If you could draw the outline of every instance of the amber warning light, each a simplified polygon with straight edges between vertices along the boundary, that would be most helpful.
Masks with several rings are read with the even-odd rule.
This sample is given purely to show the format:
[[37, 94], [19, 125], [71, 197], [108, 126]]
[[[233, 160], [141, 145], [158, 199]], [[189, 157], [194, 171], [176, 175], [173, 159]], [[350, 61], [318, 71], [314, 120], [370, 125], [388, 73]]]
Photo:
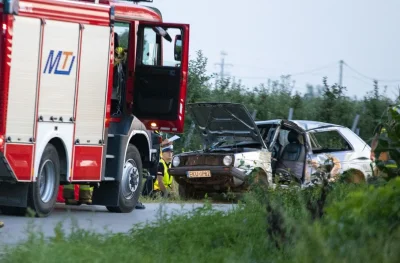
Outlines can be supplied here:
[[4, 137], [2, 136], [0, 136], [0, 151], [3, 152], [4, 150]]

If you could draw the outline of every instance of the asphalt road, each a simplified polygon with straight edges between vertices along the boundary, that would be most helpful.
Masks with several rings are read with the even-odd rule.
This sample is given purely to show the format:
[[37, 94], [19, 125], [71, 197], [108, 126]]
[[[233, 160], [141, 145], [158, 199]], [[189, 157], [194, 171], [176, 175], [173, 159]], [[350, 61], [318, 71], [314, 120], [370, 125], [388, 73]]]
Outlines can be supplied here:
[[[74, 206], [66, 206], [62, 204], [57, 204], [56, 208], [50, 216], [46, 218], [31, 218], [25, 217], [7, 216], [0, 214], [0, 220], [4, 222], [5, 226], [0, 229], [0, 247], [5, 244], [11, 245], [24, 241], [27, 237], [28, 229], [35, 231], [42, 231], [45, 237], [50, 237], [54, 235], [54, 228], [59, 222], [63, 222], [63, 228], [67, 234], [73, 224], [81, 228], [95, 231], [102, 234], [106, 231], [111, 231], [115, 233], [125, 233], [131, 229], [134, 224], [152, 222], [157, 220], [160, 213], [160, 207], [164, 213], [171, 214], [183, 213], [202, 206], [202, 204], [177, 204], [167, 203], [163, 204], [157, 203], [147, 203], [145, 210], [136, 210], [127, 214], [118, 214], [108, 212], [105, 207], [99, 206], [89, 206], [83, 205], [78, 207]], [[226, 211], [233, 207], [227, 204], [212, 204], [215, 209]]]

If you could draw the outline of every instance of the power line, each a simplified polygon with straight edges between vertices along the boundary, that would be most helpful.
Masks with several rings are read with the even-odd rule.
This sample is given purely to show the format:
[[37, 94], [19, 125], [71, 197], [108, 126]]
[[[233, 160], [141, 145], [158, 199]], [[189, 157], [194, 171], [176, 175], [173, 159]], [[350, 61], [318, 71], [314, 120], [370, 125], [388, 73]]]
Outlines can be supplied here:
[[371, 85], [371, 83], [366, 81], [366, 80], [359, 77], [353, 76], [349, 76], [352, 78], [359, 81], [364, 83], [368, 85]]
[[379, 82], [400, 82], [400, 79], [396, 80], [388, 80], [375, 78], [367, 76], [366, 75], [361, 73], [352, 67], [350, 66], [345, 62], [344, 63], [345, 67], [346, 66], [351, 70], [357, 74], [365, 78], [370, 80], [375, 81], [375, 80]]
[[[312, 75], [316, 76], [316, 74], [314, 72], [323, 70], [324, 69], [330, 68], [335, 65], [336, 65], [337, 62], [333, 62], [335, 63], [330, 63], [320, 67], [304, 71], [300, 72], [285, 74], [286, 73], [281, 74], [278, 78], [281, 76], [289, 76], [308, 75]], [[271, 78], [271, 76], [270, 74], [266, 74], [265, 76], [253, 76], [239, 77], [237, 78], [244, 79], [266, 79]], [[249, 67], [247, 66], [241, 65], [237, 67], [240, 67], [255, 68], [257, 67]], [[258, 68], [259, 69], [264, 69], [262, 68]], [[220, 65], [220, 63], [217, 64]]]
[[315, 72], [316, 71], [318, 71], [332, 67], [334, 64], [335, 66], [337, 62], [333, 62], [335, 63], [330, 63], [324, 66], [323, 66], [309, 70], [296, 73], [289, 74], [285, 74], [291, 76], [303, 75]]

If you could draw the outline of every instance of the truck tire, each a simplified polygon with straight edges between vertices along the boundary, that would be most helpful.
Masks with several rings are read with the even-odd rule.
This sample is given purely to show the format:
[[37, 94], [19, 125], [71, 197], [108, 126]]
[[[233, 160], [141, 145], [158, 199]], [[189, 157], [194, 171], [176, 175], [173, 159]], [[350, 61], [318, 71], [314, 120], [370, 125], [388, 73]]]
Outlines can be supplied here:
[[108, 211], [118, 213], [129, 213], [133, 211], [138, 202], [141, 193], [143, 177], [142, 171], [143, 172], [141, 156], [135, 145], [129, 144], [126, 155], [125, 160], [122, 177], [119, 183], [118, 206], [107, 206]]
[[60, 162], [57, 150], [52, 144], [48, 144], [45, 149], [42, 155], [39, 167], [38, 175], [36, 181], [36, 182], [31, 183], [28, 193], [28, 207], [32, 209], [37, 217], [47, 217], [53, 210], [56, 204], [60, 179]]

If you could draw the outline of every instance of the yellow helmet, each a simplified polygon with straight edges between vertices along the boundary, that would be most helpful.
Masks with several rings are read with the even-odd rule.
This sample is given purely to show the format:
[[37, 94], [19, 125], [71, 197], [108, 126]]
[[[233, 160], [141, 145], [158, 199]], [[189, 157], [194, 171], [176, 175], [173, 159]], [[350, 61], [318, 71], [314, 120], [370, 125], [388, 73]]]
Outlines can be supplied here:
[[119, 55], [123, 53], [124, 52], [124, 48], [122, 47], [117, 47], [116, 49], [116, 53]]

